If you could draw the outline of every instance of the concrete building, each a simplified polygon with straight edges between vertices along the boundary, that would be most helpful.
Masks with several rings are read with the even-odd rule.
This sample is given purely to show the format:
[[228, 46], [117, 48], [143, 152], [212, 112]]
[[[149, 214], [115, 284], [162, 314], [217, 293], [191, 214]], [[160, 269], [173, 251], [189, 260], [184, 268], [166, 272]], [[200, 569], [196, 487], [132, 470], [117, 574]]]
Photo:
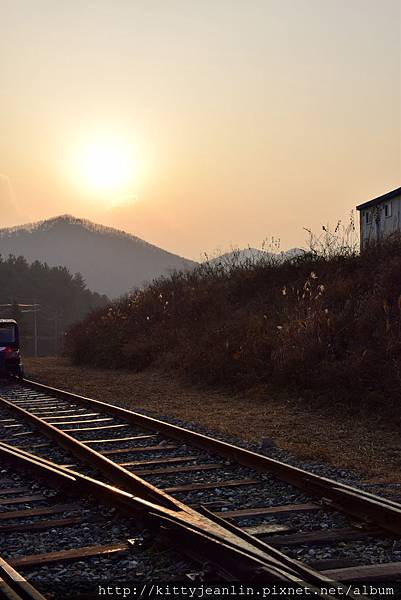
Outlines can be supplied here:
[[360, 213], [360, 239], [361, 251], [367, 244], [377, 242], [391, 234], [397, 232], [401, 232], [401, 187], [357, 206], [357, 209]]

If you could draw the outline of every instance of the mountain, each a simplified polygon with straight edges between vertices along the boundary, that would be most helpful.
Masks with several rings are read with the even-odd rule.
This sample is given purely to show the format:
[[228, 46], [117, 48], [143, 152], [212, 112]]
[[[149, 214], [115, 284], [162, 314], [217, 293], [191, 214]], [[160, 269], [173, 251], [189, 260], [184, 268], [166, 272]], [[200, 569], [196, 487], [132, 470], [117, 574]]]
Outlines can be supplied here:
[[17, 227], [0, 229], [0, 255], [5, 257], [11, 254], [18, 256], [22, 255], [29, 261], [39, 260], [53, 266], [61, 265], [67, 267], [72, 273], [79, 272], [83, 275], [89, 289], [105, 294], [112, 298], [125, 293], [134, 287], [139, 287], [146, 282], [175, 270], [184, 270], [193, 268], [197, 263], [191, 261], [152, 245], [133, 235], [68, 215], [63, 215], [52, 219]]
[[303, 249], [295, 248], [275, 253], [250, 247], [243, 249], [235, 249], [219, 256], [208, 260], [207, 262], [212, 265], [222, 265], [223, 267], [227, 267], [249, 263], [256, 263], [260, 261], [269, 261], [280, 263], [295, 258], [304, 254]]

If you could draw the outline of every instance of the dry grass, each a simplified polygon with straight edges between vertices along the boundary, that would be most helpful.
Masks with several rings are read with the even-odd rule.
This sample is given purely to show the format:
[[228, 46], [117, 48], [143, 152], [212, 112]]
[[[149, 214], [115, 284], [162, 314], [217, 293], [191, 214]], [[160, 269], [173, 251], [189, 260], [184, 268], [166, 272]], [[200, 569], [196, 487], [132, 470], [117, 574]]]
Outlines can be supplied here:
[[335, 404], [338, 410], [354, 411], [354, 418], [373, 412], [401, 424], [399, 408], [401, 395], [401, 235], [359, 255], [342, 249], [337, 255], [330, 241], [324, 241], [322, 250], [280, 264], [263, 260], [240, 265], [204, 265], [188, 273], [175, 273], [113, 303], [104, 309], [90, 314], [68, 332], [66, 349], [76, 365], [106, 368], [125, 368], [135, 372], [148, 369], [163, 368], [184, 377], [193, 384], [217, 386], [235, 393], [261, 386], [276, 389], [288, 396], [295, 394], [320, 399], [323, 411]]
[[357, 419], [339, 411], [319, 408], [314, 410], [310, 404], [301, 399], [290, 398], [268, 393], [264, 387], [256, 388], [246, 393], [229, 394], [218, 391], [208, 391], [197, 389], [165, 372], [149, 369], [138, 373], [71, 366], [67, 359], [43, 358], [25, 360], [26, 371], [33, 379], [104, 401], [134, 409], [144, 409], [156, 416], [174, 417], [200, 425], [216, 432], [230, 435], [249, 442], [260, 442], [263, 437], [271, 437], [279, 447], [302, 459], [323, 461], [334, 466], [358, 471], [364, 480], [372, 482], [401, 482], [401, 447], [398, 428], [387, 421], [379, 421], [376, 414], [371, 417], [360, 415]]

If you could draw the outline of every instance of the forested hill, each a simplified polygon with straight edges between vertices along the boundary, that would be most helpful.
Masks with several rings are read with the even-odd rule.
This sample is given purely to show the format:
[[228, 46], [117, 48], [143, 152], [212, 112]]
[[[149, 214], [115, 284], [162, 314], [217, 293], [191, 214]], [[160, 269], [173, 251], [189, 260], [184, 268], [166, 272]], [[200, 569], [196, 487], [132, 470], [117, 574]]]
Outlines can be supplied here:
[[195, 267], [196, 263], [161, 249], [137, 237], [118, 230], [100, 225], [67, 214], [41, 222], [12, 228], [0, 229], [0, 253], [5, 257], [9, 254], [22, 255], [30, 261], [39, 260], [53, 266], [62, 265], [74, 272], [78, 271], [82, 274], [90, 289], [115, 297], [125, 294], [135, 287], [140, 287], [146, 282], [175, 270], [186, 270]]
[[84, 280], [80, 274], [71, 274], [66, 267], [49, 267], [46, 263], [34, 262], [30, 265], [25, 258], [11, 256], [3, 259], [0, 254], [0, 318], [15, 318], [21, 323], [22, 343], [27, 353], [31, 354], [34, 350], [34, 340], [35, 316], [38, 341], [38, 349], [40, 354], [50, 354], [61, 349], [65, 330], [73, 323], [81, 319], [94, 309], [104, 307], [108, 301], [107, 297], [91, 291], [87, 288]]

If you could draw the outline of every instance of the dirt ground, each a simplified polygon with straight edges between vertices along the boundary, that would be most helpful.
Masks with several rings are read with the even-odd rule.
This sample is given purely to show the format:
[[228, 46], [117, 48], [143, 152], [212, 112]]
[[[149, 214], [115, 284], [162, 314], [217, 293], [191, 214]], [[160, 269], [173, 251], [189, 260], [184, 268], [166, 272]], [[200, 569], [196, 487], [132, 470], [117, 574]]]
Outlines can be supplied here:
[[301, 459], [322, 461], [337, 467], [354, 470], [367, 482], [401, 483], [401, 443], [399, 430], [390, 424], [378, 422], [376, 416], [352, 419], [340, 412], [320, 413], [304, 404], [303, 400], [270, 396], [265, 392], [233, 395], [219, 391], [196, 389], [166, 373], [150, 370], [139, 373], [123, 371], [109, 371], [71, 366], [65, 358], [31, 358], [24, 361], [27, 376], [42, 382], [100, 400], [121, 405], [134, 410], [143, 409], [151, 412], [153, 416], [170, 416], [200, 425], [214, 431], [235, 436], [246, 441], [259, 442], [266, 437], [271, 438], [278, 447], [291, 453]]

